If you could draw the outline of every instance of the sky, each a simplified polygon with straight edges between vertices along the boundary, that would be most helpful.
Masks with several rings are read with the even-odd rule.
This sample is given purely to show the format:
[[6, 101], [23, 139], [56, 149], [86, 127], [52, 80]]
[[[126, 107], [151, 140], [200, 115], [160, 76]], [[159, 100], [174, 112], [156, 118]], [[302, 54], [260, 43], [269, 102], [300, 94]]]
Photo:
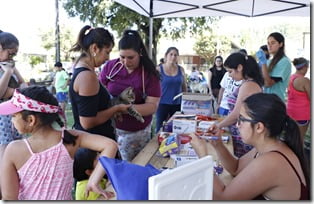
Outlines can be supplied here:
[[[1, 4], [0, 21], [0, 29], [4, 31], [10, 32], [17, 36], [20, 42], [20, 51], [27, 49], [32, 49], [35, 51], [41, 51], [39, 46], [33, 43], [39, 40], [38, 33], [40, 33], [40, 29], [45, 30], [54, 27], [56, 18], [55, 15], [55, 0], [0, 0]], [[63, 10], [62, 3], [59, 3], [59, 19], [60, 25], [63, 24], [73, 28], [78, 33], [80, 28], [84, 26], [84, 22], [80, 22], [78, 18], [72, 18], [68, 17], [65, 11]]]

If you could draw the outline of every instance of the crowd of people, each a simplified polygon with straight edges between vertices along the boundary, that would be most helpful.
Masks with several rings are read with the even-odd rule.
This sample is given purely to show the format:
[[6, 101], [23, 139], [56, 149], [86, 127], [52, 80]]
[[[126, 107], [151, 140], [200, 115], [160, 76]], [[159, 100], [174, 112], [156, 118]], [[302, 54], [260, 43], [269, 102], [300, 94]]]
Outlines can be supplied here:
[[[166, 51], [163, 59], [157, 67], [149, 57], [142, 39], [136, 30], [125, 30], [118, 44], [119, 58], [110, 60], [110, 53], [115, 45], [114, 36], [103, 27], [93, 27], [86, 25], [80, 31], [76, 42], [70, 51], [80, 53], [79, 57], [74, 61], [72, 78], [65, 72], [60, 61], [55, 63], [56, 73], [54, 84], [56, 91], [56, 97], [44, 87], [31, 84], [27, 85], [15, 65], [13, 58], [18, 53], [19, 41], [12, 33], [0, 31], [0, 188], [1, 198], [5, 200], [71, 200], [73, 185], [75, 190], [75, 199], [92, 200], [101, 196], [105, 199], [112, 198], [113, 194], [104, 190], [107, 179], [105, 170], [97, 160], [103, 156], [131, 162], [150, 140], [153, 134], [158, 132], [171, 115], [180, 110], [181, 98], [176, 96], [188, 90], [187, 78], [184, 67], [178, 64], [179, 49], [170, 46]], [[224, 167], [234, 177], [230, 184], [226, 185], [214, 174], [213, 198], [219, 200], [243, 200], [260, 199], [283, 200], [310, 200], [310, 176], [309, 172], [310, 152], [304, 149], [305, 137], [310, 121], [310, 80], [305, 76], [309, 68], [309, 61], [302, 57], [291, 60], [285, 55], [285, 38], [281, 33], [273, 32], [267, 38], [267, 45], [261, 46], [255, 55], [248, 55], [245, 49], [229, 54], [223, 62], [223, 56], [216, 56], [213, 65], [207, 72], [208, 94], [212, 95], [217, 102], [216, 113], [225, 118], [212, 126], [207, 130], [220, 138], [223, 129], [228, 128], [231, 134], [234, 152], [229, 152], [223, 144], [221, 139], [210, 141], [200, 139], [196, 133], [191, 134], [191, 143], [199, 157], [207, 156], [208, 152], [206, 143], [210, 142]], [[129, 87], [133, 87], [134, 99], [132, 104], [112, 104], [112, 98], [120, 97], [121, 93]], [[74, 127], [66, 127], [65, 110], [69, 99], [74, 120]], [[200, 80], [200, 74], [196, 68], [189, 79]], [[135, 111], [143, 117], [143, 122], [135, 120], [132, 116]], [[296, 67], [296, 72], [291, 75], [291, 63]], [[156, 129], [151, 129], [156, 116]], [[59, 124], [60, 128], [53, 126], [54, 121]], [[101, 68], [100, 74], [96, 71]]]

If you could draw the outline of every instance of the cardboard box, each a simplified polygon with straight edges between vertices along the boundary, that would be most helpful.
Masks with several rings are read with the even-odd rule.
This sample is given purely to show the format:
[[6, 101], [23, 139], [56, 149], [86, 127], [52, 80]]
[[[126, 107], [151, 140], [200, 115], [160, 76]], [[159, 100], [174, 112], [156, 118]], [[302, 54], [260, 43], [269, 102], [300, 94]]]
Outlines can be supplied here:
[[218, 122], [217, 120], [212, 120], [214, 121], [200, 121], [198, 122], [198, 126], [197, 126], [199, 130], [205, 132], [214, 124]]
[[181, 106], [181, 112], [185, 114], [198, 114], [202, 115], [211, 116], [213, 113], [213, 97], [209, 95], [205, 94], [195, 93], [183, 93], [182, 97]]
[[178, 134], [185, 133], [191, 133], [196, 131], [197, 125], [197, 121], [193, 120], [179, 119], [174, 119], [173, 122], [173, 126], [172, 131], [175, 133], [180, 133]]

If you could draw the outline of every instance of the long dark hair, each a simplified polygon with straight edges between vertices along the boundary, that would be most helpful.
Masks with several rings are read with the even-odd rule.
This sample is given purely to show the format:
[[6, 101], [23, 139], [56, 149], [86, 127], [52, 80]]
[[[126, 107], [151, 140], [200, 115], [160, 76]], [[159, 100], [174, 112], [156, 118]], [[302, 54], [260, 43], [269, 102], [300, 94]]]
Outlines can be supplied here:
[[113, 46], [114, 46], [114, 38], [112, 34], [109, 31], [102, 27], [98, 27], [94, 28], [88, 25], [85, 25], [80, 31], [78, 36], [77, 41], [72, 47], [69, 51], [80, 51], [81, 55], [78, 60], [83, 57], [89, 55], [90, 55], [89, 50], [90, 44], [91, 46], [94, 42], [96, 44], [99, 49], [106, 47]]
[[[46, 87], [42, 86], [32, 85], [34, 86], [27, 87], [23, 89], [20, 89], [20, 93], [32, 99], [48, 104], [56, 106], [58, 106], [58, 102], [56, 98], [48, 91]], [[23, 120], [26, 120], [27, 116], [30, 115], [34, 115], [38, 117], [42, 126], [52, 126], [53, 123], [56, 122], [58, 123], [60, 127], [64, 127], [64, 124], [60, 117], [58, 113], [45, 113], [26, 110], [24, 110], [21, 112]], [[67, 144], [71, 144], [75, 145], [75, 141], [77, 138], [69, 133], [68, 131], [64, 130], [64, 134], [63, 143]]]
[[221, 68], [222, 66], [222, 71], [226, 72], [223, 64], [223, 57], [221, 56], [216, 56], [214, 59], [214, 64], [210, 69], [210, 70], [212, 73], [212, 74], [214, 78], [217, 74], [217, 70], [218, 72], [216, 64], [216, 59], [220, 59], [222, 61]]
[[246, 55], [240, 52], [235, 52], [228, 56], [224, 63], [224, 66], [229, 68], [232, 69], [237, 69], [237, 68], [240, 63], [243, 67], [243, 69], [242, 74], [244, 79], [251, 78], [260, 86], [262, 87], [264, 84], [264, 80], [262, 76], [261, 71], [255, 59], [251, 56]]
[[140, 64], [143, 65], [145, 72], [146, 70], [149, 75], [154, 75], [160, 78], [159, 72], [156, 69], [156, 67], [152, 60], [149, 57], [143, 42], [142, 39], [137, 31], [131, 30], [125, 30], [122, 37], [119, 42], [118, 49], [120, 50], [131, 49], [137, 52], [140, 56]]
[[271, 33], [268, 37], [269, 39], [269, 37], [273, 37], [276, 41], [283, 44], [282, 47], [280, 47], [278, 51], [273, 57], [268, 67], [268, 72], [270, 73], [278, 62], [279, 62], [281, 58], [285, 56], [285, 51], [284, 53], [285, 45], [285, 39], [283, 35], [281, 33], [277, 32], [275, 32]]
[[298, 158], [300, 162], [305, 176], [306, 182], [307, 187], [310, 187], [309, 168], [305, 159], [302, 140], [300, 133], [299, 128], [295, 121], [288, 116], [286, 110], [286, 105], [276, 94], [256, 93], [246, 98], [243, 102], [246, 108], [248, 114], [253, 120], [261, 122], [265, 125], [269, 132], [269, 137], [283, 142], [295, 153]]

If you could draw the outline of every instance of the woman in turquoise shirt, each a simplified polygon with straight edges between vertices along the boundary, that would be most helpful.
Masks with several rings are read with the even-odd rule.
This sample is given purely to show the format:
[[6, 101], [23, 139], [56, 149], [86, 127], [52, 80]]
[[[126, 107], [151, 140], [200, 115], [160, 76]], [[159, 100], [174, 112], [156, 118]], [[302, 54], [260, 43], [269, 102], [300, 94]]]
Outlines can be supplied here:
[[256, 55], [259, 61], [262, 65], [262, 72], [264, 79], [264, 93], [272, 93], [277, 94], [284, 102], [286, 97], [286, 91], [291, 73], [291, 63], [289, 58], [285, 54], [285, 41], [284, 37], [281, 33], [275, 32], [269, 35], [267, 39], [267, 44], [269, 52], [272, 57], [268, 61], [266, 58], [265, 53], [261, 50], [258, 51]]

